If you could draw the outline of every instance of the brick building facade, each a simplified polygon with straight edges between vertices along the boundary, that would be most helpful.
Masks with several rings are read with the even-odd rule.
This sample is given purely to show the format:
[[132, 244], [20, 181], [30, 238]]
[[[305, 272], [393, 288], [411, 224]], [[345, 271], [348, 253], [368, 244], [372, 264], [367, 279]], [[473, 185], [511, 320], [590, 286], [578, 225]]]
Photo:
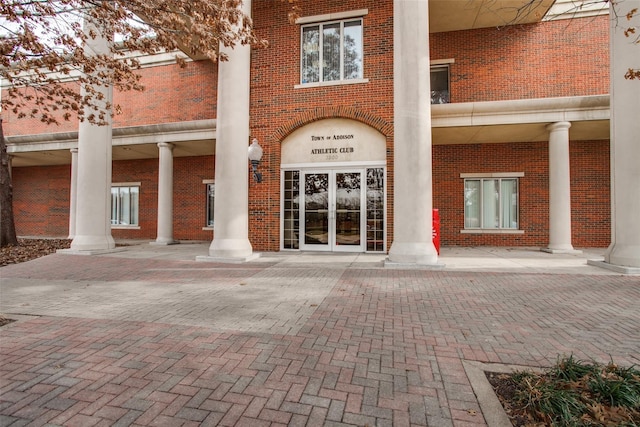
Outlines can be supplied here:
[[[433, 207], [440, 211], [442, 246], [548, 246], [550, 242], [550, 124], [568, 122], [570, 187], [570, 244], [576, 247], [606, 247], [611, 241], [609, 130], [609, 15], [596, 12], [593, 16], [548, 20], [540, 16], [531, 22], [494, 21], [487, 27], [432, 31], [429, 36], [430, 64], [446, 76], [444, 99], [431, 106]], [[398, 185], [415, 187], [415, 182], [398, 182], [394, 160], [394, 1], [330, 0], [305, 4], [303, 18], [297, 23], [288, 23], [286, 2], [253, 2], [252, 14], [258, 35], [269, 40], [269, 47], [251, 50], [249, 125], [251, 138], [257, 138], [264, 151], [259, 167], [263, 180], [257, 184], [247, 173], [249, 238], [254, 251], [324, 250], [389, 251], [394, 239], [394, 223], [403, 212], [394, 205]], [[207, 61], [193, 61], [181, 69], [168, 58], [151, 60], [142, 71], [145, 92], [113, 94], [121, 109], [114, 118], [112, 184], [137, 188], [136, 209], [135, 224], [117, 224], [112, 216], [111, 234], [117, 239], [155, 239], [158, 232], [158, 142], [171, 142], [173, 149], [173, 237], [177, 240], [211, 240], [214, 231], [207, 222], [208, 187], [216, 185], [218, 68]], [[69, 236], [72, 186], [72, 148], [77, 147], [77, 125], [68, 122], [56, 129], [2, 112], [12, 160], [16, 225], [19, 236]], [[333, 31], [356, 31], [362, 38], [360, 74], [351, 80], [345, 73], [335, 81], [303, 82], [304, 30], [329, 38]], [[357, 209], [328, 207], [328, 213], [311, 205], [313, 180], [331, 188], [321, 195], [339, 206], [342, 195], [358, 191]], [[319, 161], [312, 151], [334, 149], [352, 152]], [[311, 236], [313, 222], [324, 223], [324, 237]], [[347, 138], [328, 146], [313, 138]], [[377, 236], [371, 231], [377, 214], [382, 219]], [[366, 209], [377, 201], [383, 207], [374, 214]], [[365, 189], [376, 178], [381, 191]], [[341, 234], [348, 219], [351, 232]], [[216, 206], [227, 202], [216, 197]]]

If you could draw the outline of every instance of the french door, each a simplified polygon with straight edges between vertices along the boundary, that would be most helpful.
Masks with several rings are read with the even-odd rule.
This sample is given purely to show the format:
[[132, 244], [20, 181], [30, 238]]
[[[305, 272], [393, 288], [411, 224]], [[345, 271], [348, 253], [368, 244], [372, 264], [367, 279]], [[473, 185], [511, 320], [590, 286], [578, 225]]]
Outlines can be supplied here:
[[363, 168], [325, 169], [314, 168], [283, 171], [282, 226], [282, 248], [296, 250], [374, 252], [385, 252], [385, 219], [384, 168], [379, 166], [368, 166]]
[[365, 230], [365, 216], [362, 209], [366, 202], [363, 184], [364, 170], [324, 170], [320, 171], [305, 171], [302, 175], [301, 185], [303, 185], [301, 209], [301, 250], [364, 252], [366, 239]]

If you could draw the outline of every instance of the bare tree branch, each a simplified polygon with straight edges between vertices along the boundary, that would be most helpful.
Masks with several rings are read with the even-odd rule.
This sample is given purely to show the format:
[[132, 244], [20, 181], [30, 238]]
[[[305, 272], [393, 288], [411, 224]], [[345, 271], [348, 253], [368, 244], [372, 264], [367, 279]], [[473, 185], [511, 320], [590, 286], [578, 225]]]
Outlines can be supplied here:
[[[80, 95], [79, 87], [97, 87], [112, 86], [119, 91], [144, 90], [138, 72], [141, 66], [138, 56], [181, 50], [191, 57], [215, 61], [228, 59], [219, 52], [219, 46], [250, 45], [259, 47], [268, 44], [254, 34], [252, 19], [241, 12], [241, 0], [13, 0], [0, 3], [0, 77], [9, 87], [1, 105], [20, 117], [36, 118], [48, 124], [74, 119], [95, 121], [100, 125], [113, 106], [107, 105], [109, 111], [99, 111], [103, 106], [95, 97], [99, 92], [89, 90], [85, 96]], [[110, 55], [92, 55], [84, 50], [87, 41], [96, 37], [95, 31], [83, 32], [82, 23], [84, 18], [88, 18], [111, 31], [104, 35], [111, 43]], [[280, 0], [290, 3], [292, 16], [296, 15], [298, 8], [296, 0]], [[84, 109], [87, 105], [95, 113], [85, 118]], [[185, 57], [177, 57], [178, 63], [185, 66]]]

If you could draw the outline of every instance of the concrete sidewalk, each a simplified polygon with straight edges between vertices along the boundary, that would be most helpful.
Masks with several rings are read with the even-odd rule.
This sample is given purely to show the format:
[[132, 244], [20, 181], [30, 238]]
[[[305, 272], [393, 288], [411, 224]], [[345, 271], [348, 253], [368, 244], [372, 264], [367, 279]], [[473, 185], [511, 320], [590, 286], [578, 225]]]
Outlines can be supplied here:
[[[444, 247], [439, 257], [439, 261], [447, 271], [474, 271], [478, 272], [489, 271], [543, 273], [566, 273], [600, 275], [618, 274], [608, 270], [588, 265], [587, 260], [603, 261], [604, 249], [582, 249], [581, 253], [567, 254], [551, 254], [541, 251], [537, 248], [487, 247]], [[252, 263], [278, 263], [282, 265], [331, 264], [347, 265], [353, 267], [383, 267], [387, 254], [337, 253], [315, 252], [274, 252], [262, 254]], [[208, 254], [210, 242], [187, 242], [177, 245], [153, 245], [138, 241], [122, 241], [121, 252], [115, 252], [106, 256], [128, 258], [194, 261], [196, 257]]]
[[208, 251], [208, 243], [169, 246], [131, 245], [120, 252], [98, 256], [53, 255], [0, 269], [0, 313], [21, 320], [0, 328], [0, 426], [39, 425], [186, 425], [357, 425], [476, 426], [495, 425], [494, 413], [479, 404], [483, 397], [465, 366], [485, 364], [543, 367], [554, 363], [558, 355], [573, 353], [578, 358], [631, 365], [640, 361], [640, 277], [617, 274], [585, 264], [602, 254], [552, 255], [531, 249], [443, 248], [443, 271], [383, 268], [384, 255], [297, 254], [269, 253], [248, 264], [219, 264], [193, 261]]

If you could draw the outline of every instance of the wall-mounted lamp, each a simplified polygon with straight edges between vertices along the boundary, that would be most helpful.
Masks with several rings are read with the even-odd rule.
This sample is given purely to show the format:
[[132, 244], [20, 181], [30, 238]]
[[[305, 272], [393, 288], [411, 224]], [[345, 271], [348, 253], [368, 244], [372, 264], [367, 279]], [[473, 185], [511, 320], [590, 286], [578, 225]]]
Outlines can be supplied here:
[[248, 148], [248, 157], [251, 162], [254, 180], [258, 183], [261, 183], [262, 179], [262, 175], [257, 169], [259, 163], [261, 159], [263, 154], [263, 148], [259, 145], [258, 140], [254, 138], [251, 144]]

